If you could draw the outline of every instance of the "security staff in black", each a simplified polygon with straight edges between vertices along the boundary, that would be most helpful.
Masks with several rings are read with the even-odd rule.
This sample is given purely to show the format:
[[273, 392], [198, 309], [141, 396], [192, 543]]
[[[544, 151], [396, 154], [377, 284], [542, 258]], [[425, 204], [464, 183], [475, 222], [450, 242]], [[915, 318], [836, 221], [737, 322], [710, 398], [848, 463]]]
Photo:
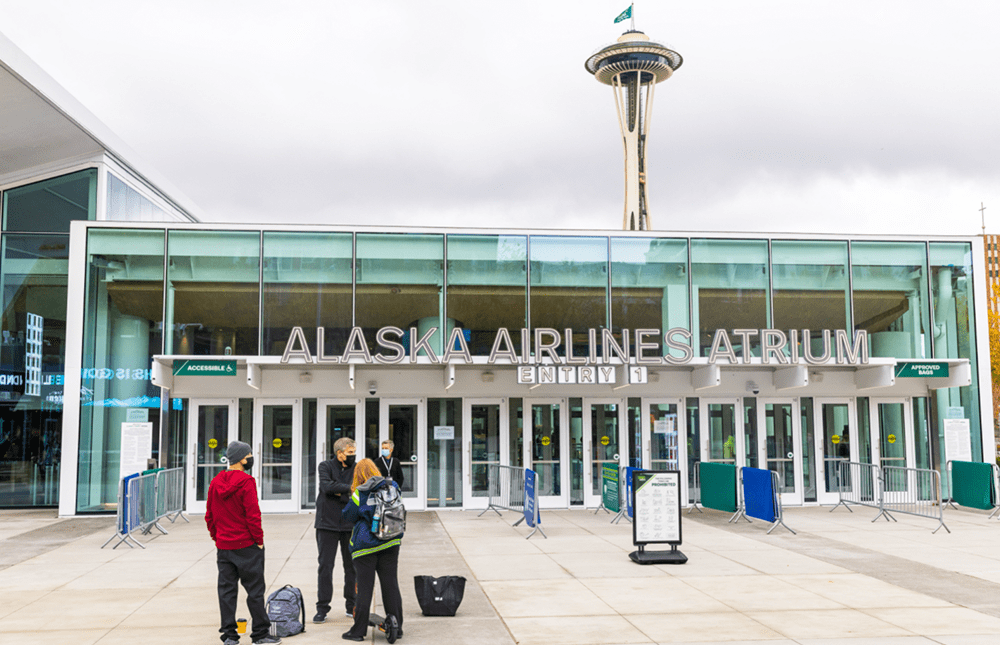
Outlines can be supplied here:
[[340, 437], [334, 444], [333, 449], [335, 457], [320, 463], [318, 467], [319, 491], [316, 502], [315, 526], [318, 551], [318, 578], [316, 612], [313, 623], [325, 623], [333, 593], [333, 576], [338, 546], [340, 550], [344, 574], [344, 593], [346, 616], [352, 617], [355, 604], [355, 584], [356, 576], [350, 549], [350, 541], [353, 525], [342, 517], [343, 509], [351, 500], [356, 448], [354, 440]]
[[374, 461], [382, 477], [390, 479], [396, 483], [402, 491], [404, 483], [404, 476], [400, 461], [392, 456], [394, 448], [394, 442], [390, 440], [385, 440], [381, 445], [380, 456], [372, 461]]

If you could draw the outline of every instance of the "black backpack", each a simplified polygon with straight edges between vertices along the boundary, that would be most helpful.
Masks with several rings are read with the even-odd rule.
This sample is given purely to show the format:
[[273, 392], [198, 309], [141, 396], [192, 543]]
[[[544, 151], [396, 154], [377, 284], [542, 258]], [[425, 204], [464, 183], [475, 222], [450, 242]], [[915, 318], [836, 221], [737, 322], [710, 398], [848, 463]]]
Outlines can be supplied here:
[[389, 540], [401, 537], [405, 533], [406, 521], [406, 511], [398, 487], [391, 482], [375, 490], [368, 501], [375, 506], [375, 516], [379, 518], [378, 526], [373, 528], [373, 532], [378, 540]]
[[267, 612], [271, 625], [270, 634], [281, 638], [298, 634], [304, 631], [305, 615], [304, 601], [300, 590], [290, 585], [286, 585], [269, 595], [267, 602]]

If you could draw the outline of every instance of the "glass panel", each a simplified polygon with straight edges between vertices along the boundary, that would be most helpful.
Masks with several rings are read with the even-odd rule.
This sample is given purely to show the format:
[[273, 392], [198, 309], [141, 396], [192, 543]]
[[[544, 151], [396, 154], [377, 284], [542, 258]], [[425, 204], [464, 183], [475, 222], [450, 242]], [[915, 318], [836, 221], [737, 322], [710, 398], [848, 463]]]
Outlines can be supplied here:
[[[427, 435], [428, 443], [427, 466], [427, 507], [452, 507], [461, 506], [463, 502], [462, 463], [463, 430], [462, 425], [462, 400], [458, 398], [452, 399], [427, 399]], [[435, 439], [435, 427], [453, 427], [454, 439]], [[415, 468], [409, 471], [415, 473]]]
[[641, 416], [641, 398], [637, 397], [629, 397], [627, 401], [626, 419], [628, 432], [629, 457], [628, 464], [630, 467], [642, 468], [642, 439]]
[[[582, 398], [569, 398], [570, 446], [570, 505], [581, 505], [585, 503], [583, 473], [584, 475], [583, 446], [584, 437], [583, 430], [583, 409]], [[555, 458], [560, 458], [560, 453], [556, 449]]]
[[561, 437], [559, 404], [531, 404], [532, 432], [532, 457], [531, 467], [538, 475], [536, 486], [539, 496], [557, 496], [561, 494], [560, 454], [560, 445]]
[[[315, 233], [263, 232], [263, 269], [262, 319], [263, 353], [267, 355], [282, 355], [293, 326], [302, 327], [311, 352], [317, 356], [316, 327], [324, 327], [324, 356], [342, 355], [352, 327], [352, 279], [353, 241], [351, 233]], [[374, 348], [375, 339], [373, 334], [369, 341]]]
[[[367, 428], [365, 435], [365, 450], [364, 457], [374, 460], [380, 455], [381, 442], [379, 433], [380, 423], [380, 404], [378, 399], [366, 399], [365, 408], [365, 424]], [[398, 449], [392, 454], [402, 461]]]
[[519, 353], [521, 345], [521, 329], [527, 327], [526, 307], [527, 297], [527, 238], [523, 236], [490, 236], [448, 235], [448, 265], [447, 312], [457, 325], [468, 331], [470, 352], [474, 355], [489, 355], [498, 329], [505, 328], [510, 332], [514, 350]]
[[263, 430], [261, 482], [262, 500], [289, 500], [292, 496], [292, 465], [295, 451], [299, 448], [293, 445], [293, 405], [263, 405]]
[[[773, 296], [773, 323], [775, 328], [786, 330], [794, 329], [801, 330], [849, 329], [850, 304], [847, 269], [848, 255], [846, 242], [825, 241], [773, 240], [772, 245]], [[815, 354], [821, 354], [821, 348], [816, 348]]]
[[707, 403], [708, 425], [708, 461], [736, 464], [736, 448], [735, 444], [736, 428], [736, 416], [735, 405], [731, 403]]
[[[903, 468], [907, 467], [906, 458], [906, 437], [904, 425], [904, 417], [905, 411], [903, 403], [879, 403], [878, 408], [878, 415], [880, 431], [880, 444], [881, 466], [886, 466]], [[905, 478], [894, 476], [887, 476], [885, 486], [887, 492], [906, 491], [906, 486]]]
[[180, 218], [170, 216], [164, 211], [136, 190], [109, 171], [108, 176], [107, 203], [107, 219], [114, 221], [125, 221], [160, 222]]
[[[161, 389], [152, 385], [150, 371], [152, 356], [162, 353], [164, 231], [158, 230], [91, 229], [88, 233], [88, 257], [82, 361], [80, 441], [77, 484], [77, 512], [112, 511], [117, 505], [121, 427], [129, 408], [144, 408], [153, 424], [154, 452], [158, 458]], [[164, 466], [181, 466], [186, 464], [187, 428], [183, 425], [171, 432], [173, 455], [160, 462]], [[174, 398], [172, 410], [182, 410], [182, 401]], [[67, 296], [58, 297], [64, 307]]]
[[174, 230], [169, 232], [169, 256], [167, 282], [167, 323], [173, 331], [168, 337], [164, 353], [183, 355], [258, 355], [259, 268], [260, 234], [255, 232]]
[[927, 287], [926, 246], [922, 243], [851, 242], [855, 329], [864, 329], [869, 333], [870, 353], [872, 357], [927, 358], [930, 352]]
[[500, 406], [496, 404], [476, 404], [471, 406], [471, 488], [473, 497], [485, 497], [489, 495], [488, 464], [500, 465]]
[[524, 426], [523, 411], [523, 400], [519, 398], [510, 398], [509, 403], [509, 465], [516, 467], [523, 467], [524, 457], [524, 439], [523, 430]]
[[[768, 253], [766, 240], [712, 240], [702, 239], [691, 241], [692, 283], [697, 347], [694, 355], [708, 356], [716, 329], [768, 329]], [[759, 356], [760, 337], [750, 337], [751, 355]], [[731, 339], [738, 356], [742, 356], [741, 338], [734, 336]]]
[[592, 494], [600, 497], [602, 480], [602, 469], [605, 464], [618, 466], [619, 462], [619, 450], [620, 434], [618, 404], [595, 404], [590, 406], [591, 418], [590, 417], [591, 431], [590, 437], [592, 461], [591, 468]]
[[315, 508], [315, 497], [317, 489], [317, 471], [318, 465], [316, 448], [317, 430], [317, 411], [318, 405], [316, 399], [304, 399], [302, 417], [302, 440], [300, 460], [303, 465], [301, 481], [301, 492], [302, 508]]
[[96, 219], [97, 169], [89, 169], [8, 190], [3, 193], [4, 231], [49, 232], [69, 233], [71, 221]]
[[788, 403], [765, 403], [765, 410], [767, 465], [767, 469], [777, 473], [780, 487], [779, 493], [795, 493], [795, 467], [793, 413], [793, 406]]
[[800, 399], [802, 444], [802, 460], [804, 495], [804, 502], [817, 502], [816, 457], [814, 447], [815, 432], [814, 427], [814, 420], [813, 399], [809, 397]]
[[[394, 444], [393, 455], [399, 459], [402, 470], [404, 481], [402, 491], [404, 497], [416, 497], [418, 488], [417, 483], [418, 470], [417, 465], [418, 446], [417, 413], [417, 405], [388, 405], [389, 438]], [[375, 445], [371, 454], [374, 459], [379, 453], [379, 446]]]
[[651, 428], [650, 439], [651, 470], [678, 470], [678, 443], [677, 406], [673, 404], [650, 404], [650, 424]]
[[[566, 328], [574, 329], [574, 354], [587, 356], [588, 341], [587, 329], [601, 329], [607, 326], [608, 257], [607, 238], [532, 236], [531, 241], [531, 290], [530, 295], [532, 328], [551, 328], [563, 333]], [[565, 352], [565, 344], [557, 350], [562, 356]]]
[[3, 236], [1, 288], [3, 297], [2, 340], [0, 347], [0, 507], [51, 506], [58, 504], [63, 388], [63, 369], [65, 354], [68, 238], [64, 236], [25, 236], [8, 234]]
[[238, 431], [239, 441], [246, 443], [252, 446], [253, 442], [254, 402], [253, 398], [242, 398], [238, 400]]
[[204, 405], [198, 407], [198, 434], [196, 444], [197, 465], [196, 482], [196, 501], [206, 501], [208, 488], [211, 480], [220, 472], [228, 467], [225, 456], [229, 441], [229, 405]]
[[[915, 449], [916, 468], [931, 469], [931, 460], [930, 426], [928, 418], [929, 397], [913, 397], [912, 402], [912, 407]], [[933, 490], [932, 483], [929, 479], [921, 477], [919, 481], [921, 486], [920, 493], [920, 499], [932, 499], [937, 492]], [[950, 477], [942, 477], [940, 483], [942, 491], [942, 499], [951, 498]]]
[[[322, 457], [323, 460], [335, 458], [333, 450], [334, 443], [341, 438], [348, 438], [354, 440], [356, 436], [356, 409], [354, 405], [327, 405], [326, 410], [325, 453]], [[372, 460], [376, 459], [380, 453], [377, 449], [374, 453], [369, 453]]]
[[857, 413], [858, 435], [858, 444], [859, 462], [867, 464], [872, 464], [872, 437], [870, 427], [869, 399], [866, 397], [858, 397], [856, 401]]
[[[611, 311], [612, 329], [617, 334], [626, 329], [656, 329], [664, 332], [673, 328], [689, 329], [689, 306], [687, 272], [687, 240], [638, 238], [611, 238]], [[680, 351], [670, 350], [673, 355], [680, 356]], [[661, 356], [667, 353], [665, 344]]]
[[167, 412], [167, 426], [164, 439], [164, 449], [161, 453], [160, 467], [168, 468], [187, 467], [187, 458], [190, 453], [188, 439], [189, 422], [188, 417], [188, 399], [173, 399]]
[[696, 499], [695, 495], [699, 494], [695, 479], [698, 466], [701, 460], [700, 404], [698, 398], [690, 397], [685, 402], [686, 408], [687, 452], [689, 487], [689, 503], [693, 503]]
[[[420, 337], [434, 326], [439, 329], [431, 339], [431, 344], [439, 354], [443, 351], [441, 324], [443, 304], [443, 236], [410, 234], [357, 234], [357, 250], [356, 325], [364, 329], [368, 342], [373, 343], [378, 329], [387, 326], [396, 326], [408, 333], [404, 346], [409, 346], [408, 332], [411, 327], [417, 328]], [[447, 334], [455, 325], [452, 319], [448, 325]]]
[[754, 468], [758, 467], [758, 459], [757, 404], [756, 398], [750, 397], [743, 398], [744, 403], [743, 407], [744, 413], [744, 443], [745, 457], [743, 461], [744, 465]]
[[[931, 243], [929, 247], [935, 332], [934, 347], [935, 358], [968, 358], [971, 366], [971, 385], [959, 388], [937, 389], [933, 392], [938, 429], [935, 434], [943, 446], [943, 420], [951, 413], [953, 418], [965, 418], [970, 422], [972, 460], [992, 461], [992, 450], [982, 445], [982, 431], [980, 422], [978, 362], [976, 348], [976, 335], [971, 248], [968, 243]], [[945, 473], [946, 467], [944, 450], [936, 450], [940, 461], [933, 467]], [[987, 384], [991, 378], [985, 377]]]
[[[850, 461], [849, 406], [845, 404], [834, 404], [824, 403], [822, 407], [823, 438], [826, 481], [826, 491], [833, 492], [841, 490], [840, 485], [845, 491], [850, 490], [851, 484], [850, 480], [838, 482], [840, 470], [837, 461]], [[846, 477], [850, 476], [849, 471], [845, 471]]]

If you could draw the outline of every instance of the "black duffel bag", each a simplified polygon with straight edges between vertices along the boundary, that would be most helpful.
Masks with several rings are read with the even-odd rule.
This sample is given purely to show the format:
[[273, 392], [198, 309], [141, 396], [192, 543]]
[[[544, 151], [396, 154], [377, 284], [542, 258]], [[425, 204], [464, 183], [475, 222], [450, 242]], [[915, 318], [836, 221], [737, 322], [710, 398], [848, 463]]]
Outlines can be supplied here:
[[466, 579], [460, 576], [445, 576], [436, 578], [432, 576], [414, 576], [414, 583], [416, 595], [423, 615], [428, 616], [454, 616], [463, 599]]

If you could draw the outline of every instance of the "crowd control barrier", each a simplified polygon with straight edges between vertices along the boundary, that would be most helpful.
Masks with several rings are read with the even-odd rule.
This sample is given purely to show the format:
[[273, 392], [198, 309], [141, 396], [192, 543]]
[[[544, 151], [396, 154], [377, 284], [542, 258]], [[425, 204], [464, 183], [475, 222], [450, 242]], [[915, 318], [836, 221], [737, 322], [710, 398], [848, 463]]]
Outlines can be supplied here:
[[783, 512], [780, 495], [780, 484], [777, 472], [756, 468], [744, 467], [739, 469], [743, 495], [743, 504], [732, 521], [738, 521], [742, 517], [746, 518], [748, 522], [752, 522], [751, 517], [773, 523], [766, 533], [769, 534], [779, 525], [783, 526], [795, 536], [796, 532], [783, 522]]
[[183, 511], [183, 467], [168, 470], [158, 469], [141, 474], [128, 475], [122, 479], [119, 486], [118, 507], [114, 534], [100, 547], [103, 548], [117, 538], [113, 550], [124, 543], [133, 548], [133, 544], [146, 548], [131, 535], [137, 530], [146, 535], [156, 527], [163, 535], [168, 533], [158, 522], [166, 516], [172, 523], [179, 517], [189, 522]]
[[947, 504], [957, 509], [956, 504], [968, 507], [993, 511], [987, 518], [991, 519], [1000, 512], [1000, 466], [995, 464], [949, 460], [945, 465], [950, 478], [951, 498]]
[[631, 492], [632, 488], [631, 473], [642, 469], [635, 467], [618, 467], [618, 491], [619, 495], [618, 502], [618, 511], [610, 523], [617, 524], [622, 518], [632, 523]]
[[526, 521], [527, 525], [533, 529], [526, 539], [530, 539], [536, 532], [540, 532], [547, 540], [547, 536], [541, 526], [540, 511], [538, 500], [537, 473], [531, 469], [520, 469], [524, 471], [523, 488], [524, 493], [523, 497], [524, 501], [522, 516], [513, 526], [518, 526], [522, 521]]
[[934, 470], [891, 466], [879, 466], [854, 462], [838, 461], [837, 466], [837, 476], [834, 480], [840, 500], [831, 511], [842, 505], [850, 510], [849, 504], [870, 506], [879, 510], [872, 523], [884, 516], [887, 521], [897, 521], [892, 514], [899, 513], [939, 520], [933, 534], [943, 527], [950, 533], [943, 520], [944, 507], [941, 494], [940, 473]]
[[487, 464], [489, 506], [478, 515], [480, 516], [491, 510], [502, 516], [501, 510], [520, 512], [524, 511], [525, 495], [524, 487], [525, 481], [525, 468], [492, 464]]
[[[735, 464], [710, 462], [701, 461], [699, 467], [701, 505], [706, 508], [738, 514], [740, 506], [737, 481], [738, 477], [738, 470]], [[734, 515], [730, 520], [731, 521], [738, 516]]]
[[703, 513], [701, 506], [701, 493], [700, 472], [700, 468], [695, 464], [696, 467], [691, 468], [692, 483], [690, 493], [690, 501], [691, 505], [687, 512], [690, 515], [694, 510], [698, 510], [699, 513]]

